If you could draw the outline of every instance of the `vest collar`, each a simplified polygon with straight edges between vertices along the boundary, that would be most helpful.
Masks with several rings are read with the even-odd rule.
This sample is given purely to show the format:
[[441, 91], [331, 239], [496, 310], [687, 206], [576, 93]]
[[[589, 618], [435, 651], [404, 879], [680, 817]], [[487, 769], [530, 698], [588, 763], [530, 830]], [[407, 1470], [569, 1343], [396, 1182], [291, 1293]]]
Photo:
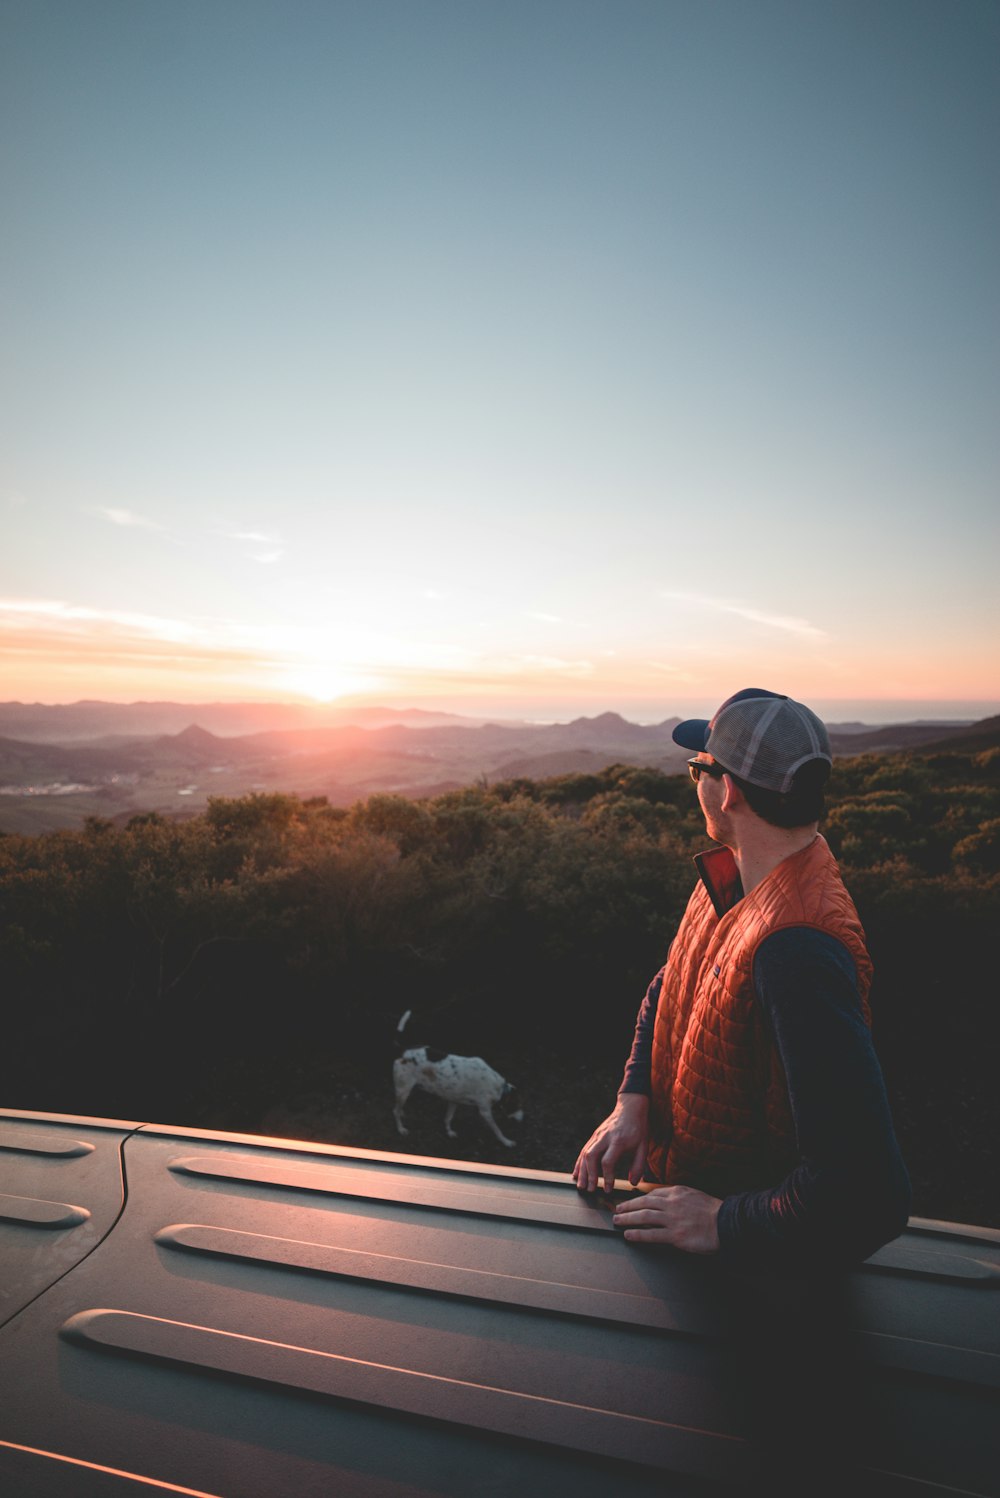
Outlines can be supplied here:
[[744, 894], [738, 867], [731, 849], [721, 844], [697, 854], [694, 859], [699, 875], [707, 890], [715, 910], [720, 919], [731, 910]]

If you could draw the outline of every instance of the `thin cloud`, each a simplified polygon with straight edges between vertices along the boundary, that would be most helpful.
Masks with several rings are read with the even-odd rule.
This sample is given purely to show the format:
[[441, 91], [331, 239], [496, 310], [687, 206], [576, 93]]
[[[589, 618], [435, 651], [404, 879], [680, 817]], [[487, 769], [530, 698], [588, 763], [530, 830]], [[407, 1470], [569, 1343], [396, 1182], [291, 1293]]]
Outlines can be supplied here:
[[505, 658], [473, 657], [463, 662], [404, 664], [383, 659], [368, 668], [397, 690], [413, 690], [417, 685], [422, 691], [435, 690], [445, 692], [481, 690], [486, 691], [500, 690], [507, 692], [519, 685], [529, 689], [543, 685], [548, 689], [556, 679], [593, 680], [593, 667], [590, 661], [574, 661], [552, 657], [519, 656]]
[[462, 688], [489, 685], [509, 685], [512, 680], [562, 675], [577, 678], [592, 676], [594, 668], [591, 661], [533, 654], [494, 657], [452, 646], [444, 646], [436, 648], [436, 658], [421, 646], [419, 660], [404, 660], [401, 652], [391, 656], [387, 650], [369, 654], [365, 662], [365, 669], [378, 671], [386, 676], [406, 680], [436, 681], [441, 685], [461, 683]]
[[681, 668], [670, 664], [656, 661], [646, 661], [646, 665], [649, 669], [672, 677], [678, 680], [689, 681], [693, 680], [692, 675]]
[[123, 610], [97, 608], [49, 599], [0, 598], [0, 635], [5, 655], [12, 660], [54, 662], [90, 671], [139, 672], [168, 670], [192, 673], [200, 679], [231, 678], [234, 671], [246, 682], [284, 663], [259, 629], [232, 619], [177, 619]]
[[219, 528], [214, 533], [224, 538], [248, 544], [274, 546], [283, 544], [282, 539], [278, 534], [258, 531], [243, 531], [226, 528]]
[[28, 628], [59, 633], [69, 632], [78, 633], [96, 629], [103, 629], [144, 636], [175, 643], [189, 641], [197, 637], [198, 630], [185, 621], [127, 611], [96, 609], [59, 600], [13, 599], [0, 599], [0, 629], [15, 631]]
[[286, 547], [283, 539], [278, 533], [255, 530], [245, 530], [227, 526], [218, 526], [213, 529], [212, 534], [228, 541], [234, 542], [245, 548], [243, 554], [246, 559], [261, 565], [272, 565], [280, 561], [286, 553]]
[[516, 657], [516, 669], [526, 670], [530, 672], [539, 671], [547, 673], [552, 672], [578, 677], [591, 675], [593, 671], [593, 664], [586, 659], [575, 660], [557, 657], [531, 654]]
[[165, 528], [153, 521], [126, 509], [121, 508], [98, 506], [95, 512], [112, 523], [121, 527], [146, 529], [161, 533]]
[[555, 624], [564, 622], [559, 616], [549, 613], [538, 611], [528, 611], [526, 617], [542, 622]]
[[662, 596], [667, 599], [700, 608], [732, 615], [815, 642], [823, 642], [829, 638], [827, 633], [805, 620], [792, 616], [770, 613], [736, 601], [720, 599], [704, 595], [675, 592], [666, 592]]

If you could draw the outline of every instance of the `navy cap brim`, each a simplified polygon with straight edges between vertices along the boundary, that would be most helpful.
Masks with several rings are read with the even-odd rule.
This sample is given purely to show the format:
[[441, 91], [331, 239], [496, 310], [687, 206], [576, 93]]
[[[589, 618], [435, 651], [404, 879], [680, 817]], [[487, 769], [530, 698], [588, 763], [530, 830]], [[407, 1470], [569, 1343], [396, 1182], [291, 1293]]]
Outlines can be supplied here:
[[679, 745], [697, 752], [704, 752], [710, 728], [710, 720], [684, 720], [672, 730], [672, 738]]

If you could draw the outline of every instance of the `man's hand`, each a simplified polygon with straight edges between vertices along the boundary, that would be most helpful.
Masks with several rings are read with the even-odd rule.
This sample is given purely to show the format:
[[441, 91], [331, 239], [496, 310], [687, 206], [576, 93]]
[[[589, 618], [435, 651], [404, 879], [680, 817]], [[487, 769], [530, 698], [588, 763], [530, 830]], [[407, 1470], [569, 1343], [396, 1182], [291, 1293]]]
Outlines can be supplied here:
[[634, 1187], [641, 1179], [646, 1160], [649, 1099], [642, 1093], [624, 1093], [619, 1096], [615, 1109], [598, 1127], [580, 1153], [573, 1170], [573, 1177], [579, 1189], [586, 1192], [595, 1191], [602, 1178], [604, 1190], [611, 1193], [615, 1180], [615, 1168], [620, 1162], [627, 1161], [627, 1178]]
[[678, 1185], [652, 1189], [644, 1195], [619, 1204], [615, 1209], [614, 1225], [623, 1229], [625, 1238], [639, 1243], [668, 1244], [690, 1253], [701, 1254], [716, 1254], [721, 1246], [716, 1223], [721, 1201], [694, 1188]]

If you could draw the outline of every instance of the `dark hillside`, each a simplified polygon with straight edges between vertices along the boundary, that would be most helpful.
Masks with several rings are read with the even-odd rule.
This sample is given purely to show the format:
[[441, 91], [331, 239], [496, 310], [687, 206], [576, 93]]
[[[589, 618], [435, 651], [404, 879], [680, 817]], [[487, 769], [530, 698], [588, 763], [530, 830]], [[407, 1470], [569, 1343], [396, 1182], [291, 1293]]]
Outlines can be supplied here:
[[1000, 747], [1000, 716], [994, 716], [974, 724], [958, 733], [949, 735], [933, 744], [933, 749], [961, 752], [975, 752], [991, 748]]
[[913, 724], [891, 724], [859, 731], [843, 732], [829, 731], [831, 746], [834, 755], [851, 757], [868, 752], [899, 752], [947, 743], [952, 747], [966, 747], [954, 743], [956, 733], [965, 731], [956, 729], [955, 725]]
[[[416, 800], [380, 793], [346, 807], [274, 793], [210, 800], [204, 813], [179, 821], [144, 812], [120, 825], [92, 816], [79, 831], [0, 836], [0, 978], [8, 1021], [0, 1078], [5, 1105], [291, 1135], [376, 1148], [397, 1148], [389, 1085], [399, 1015], [412, 1008], [416, 1030], [459, 1052], [481, 1054], [521, 1088], [527, 1110], [512, 1163], [565, 1170], [614, 1095], [642, 994], [662, 961], [693, 883], [691, 855], [706, 839], [689, 778], [620, 764], [539, 780], [518, 776]], [[874, 1029], [921, 1215], [1000, 1225], [997, 1011], [983, 985], [1000, 919], [1000, 753], [927, 752], [838, 759], [824, 827], [864, 920], [876, 966]], [[409, 1150], [491, 1159], [508, 1157], [474, 1117], [458, 1117], [459, 1141], [447, 1140], [436, 1102], [414, 1098]]]

